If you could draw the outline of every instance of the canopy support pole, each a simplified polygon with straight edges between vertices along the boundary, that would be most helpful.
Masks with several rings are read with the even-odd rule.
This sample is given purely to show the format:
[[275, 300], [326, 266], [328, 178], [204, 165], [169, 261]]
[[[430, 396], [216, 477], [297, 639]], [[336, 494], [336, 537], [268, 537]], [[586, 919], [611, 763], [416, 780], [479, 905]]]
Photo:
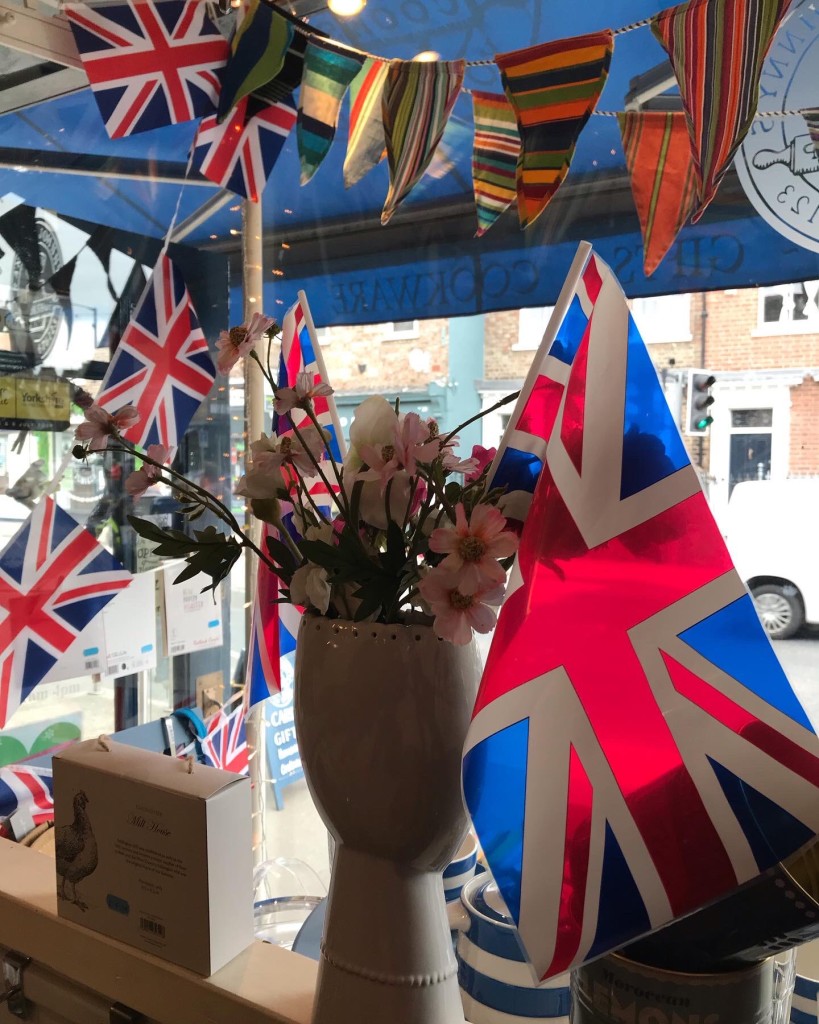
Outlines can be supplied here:
[[[253, 841], [253, 863], [255, 868], [266, 859], [266, 819], [267, 799], [265, 732], [263, 703], [259, 703], [249, 710], [246, 723], [246, 733], [250, 758], [249, 771], [252, 787]], [[243, 308], [245, 323], [256, 312], [263, 312], [263, 230], [261, 202], [243, 201], [242, 208]], [[250, 444], [264, 431], [264, 380], [259, 366], [255, 360], [247, 358], [244, 362], [245, 372], [245, 472], [249, 467]], [[245, 657], [250, 658], [250, 637], [258, 567], [254, 558], [245, 551]], [[257, 545], [261, 539], [260, 523], [248, 515], [245, 527]]]

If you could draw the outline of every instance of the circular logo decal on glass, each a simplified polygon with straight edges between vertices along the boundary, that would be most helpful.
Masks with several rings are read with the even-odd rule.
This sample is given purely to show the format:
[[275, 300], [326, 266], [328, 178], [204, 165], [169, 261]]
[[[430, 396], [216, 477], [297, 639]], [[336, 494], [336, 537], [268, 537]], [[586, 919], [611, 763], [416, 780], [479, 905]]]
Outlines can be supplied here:
[[[819, 252], [819, 157], [803, 117], [797, 115], [786, 117], [758, 117], [736, 156], [736, 168], [745, 193], [761, 217], [781, 234], [802, 247]], [[819, 11], [812, 0], [797, 3], [778, 31], [764, 64], [761, 78], [759, 111], [796, 111], [819, 107], [816, 70], [819, 65]]]
[[10, 295], [8, 327], [14, 350], [29, 353], [35, 365], [41, 363], [52, 350], [63, 321], [63, 310], [49, 278], [64, 266], [62, 254], [57, 236], [46, 222], [38, 218], [36, 224], [40, 276], [38, 280], [31, 280], [26, 264], [19, 253], [15, 254], [11, 270]]

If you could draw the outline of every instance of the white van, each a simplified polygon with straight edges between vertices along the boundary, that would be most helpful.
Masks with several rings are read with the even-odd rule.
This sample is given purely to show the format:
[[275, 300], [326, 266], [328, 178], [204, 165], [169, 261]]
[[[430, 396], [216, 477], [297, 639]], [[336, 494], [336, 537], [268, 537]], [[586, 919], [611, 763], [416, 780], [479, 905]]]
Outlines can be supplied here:
[[793, 635], [804, 623], [819, 624], [819, 478], [742, 482], [735, 486], [729, 499], [723, 525], [727, 543], [738, 571], [751, 591], [762, 623], [771, 639], [784, 639]]

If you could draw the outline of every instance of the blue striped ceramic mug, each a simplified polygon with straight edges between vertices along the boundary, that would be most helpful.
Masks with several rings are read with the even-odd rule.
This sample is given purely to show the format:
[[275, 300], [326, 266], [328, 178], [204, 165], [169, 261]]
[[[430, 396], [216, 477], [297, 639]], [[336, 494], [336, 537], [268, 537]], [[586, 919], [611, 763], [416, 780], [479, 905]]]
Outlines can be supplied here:
[[819, 1013], [817, 1009], [817, 1000], [819, 996], [819, 939], [798, 947], [796, 954], [796, 971], [791, 1010], [791, 1024], [817, 1024]]
[[443, 883], [446, 902], [451, 903], [457, 901], [460, 897], [462, 888], [475, 874], [477, 865], [478, 849], [478, 844], [474, 835], [470, 832], [461, 845], [454, 858], [443, 872]]
[[548, 1021], [552, 1024], [568, 1024], [570, 1009], [570, 982], [568, 973], [537, 985], [516, 938], [516, 931], [496, 886], [487, 873], [474, 878], [464, 886], [461, 896], [461, 917], [457, 945], [458, 975], [465, 1017], [470, 1024], [531, 1024], [536, 1021]]

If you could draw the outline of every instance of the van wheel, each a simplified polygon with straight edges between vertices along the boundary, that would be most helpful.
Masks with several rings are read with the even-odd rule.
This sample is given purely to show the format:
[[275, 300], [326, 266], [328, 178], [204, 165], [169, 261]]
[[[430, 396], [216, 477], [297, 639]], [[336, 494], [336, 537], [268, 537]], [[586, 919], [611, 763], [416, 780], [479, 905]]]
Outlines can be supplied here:
[[764, 584], [753, 588], [752, 594], [757, 612], [764, 628], [771, 639], [784, 639], [792, 637], [802, 626], [804, 619], [804, 613], [799, 593], [793, 585]]

